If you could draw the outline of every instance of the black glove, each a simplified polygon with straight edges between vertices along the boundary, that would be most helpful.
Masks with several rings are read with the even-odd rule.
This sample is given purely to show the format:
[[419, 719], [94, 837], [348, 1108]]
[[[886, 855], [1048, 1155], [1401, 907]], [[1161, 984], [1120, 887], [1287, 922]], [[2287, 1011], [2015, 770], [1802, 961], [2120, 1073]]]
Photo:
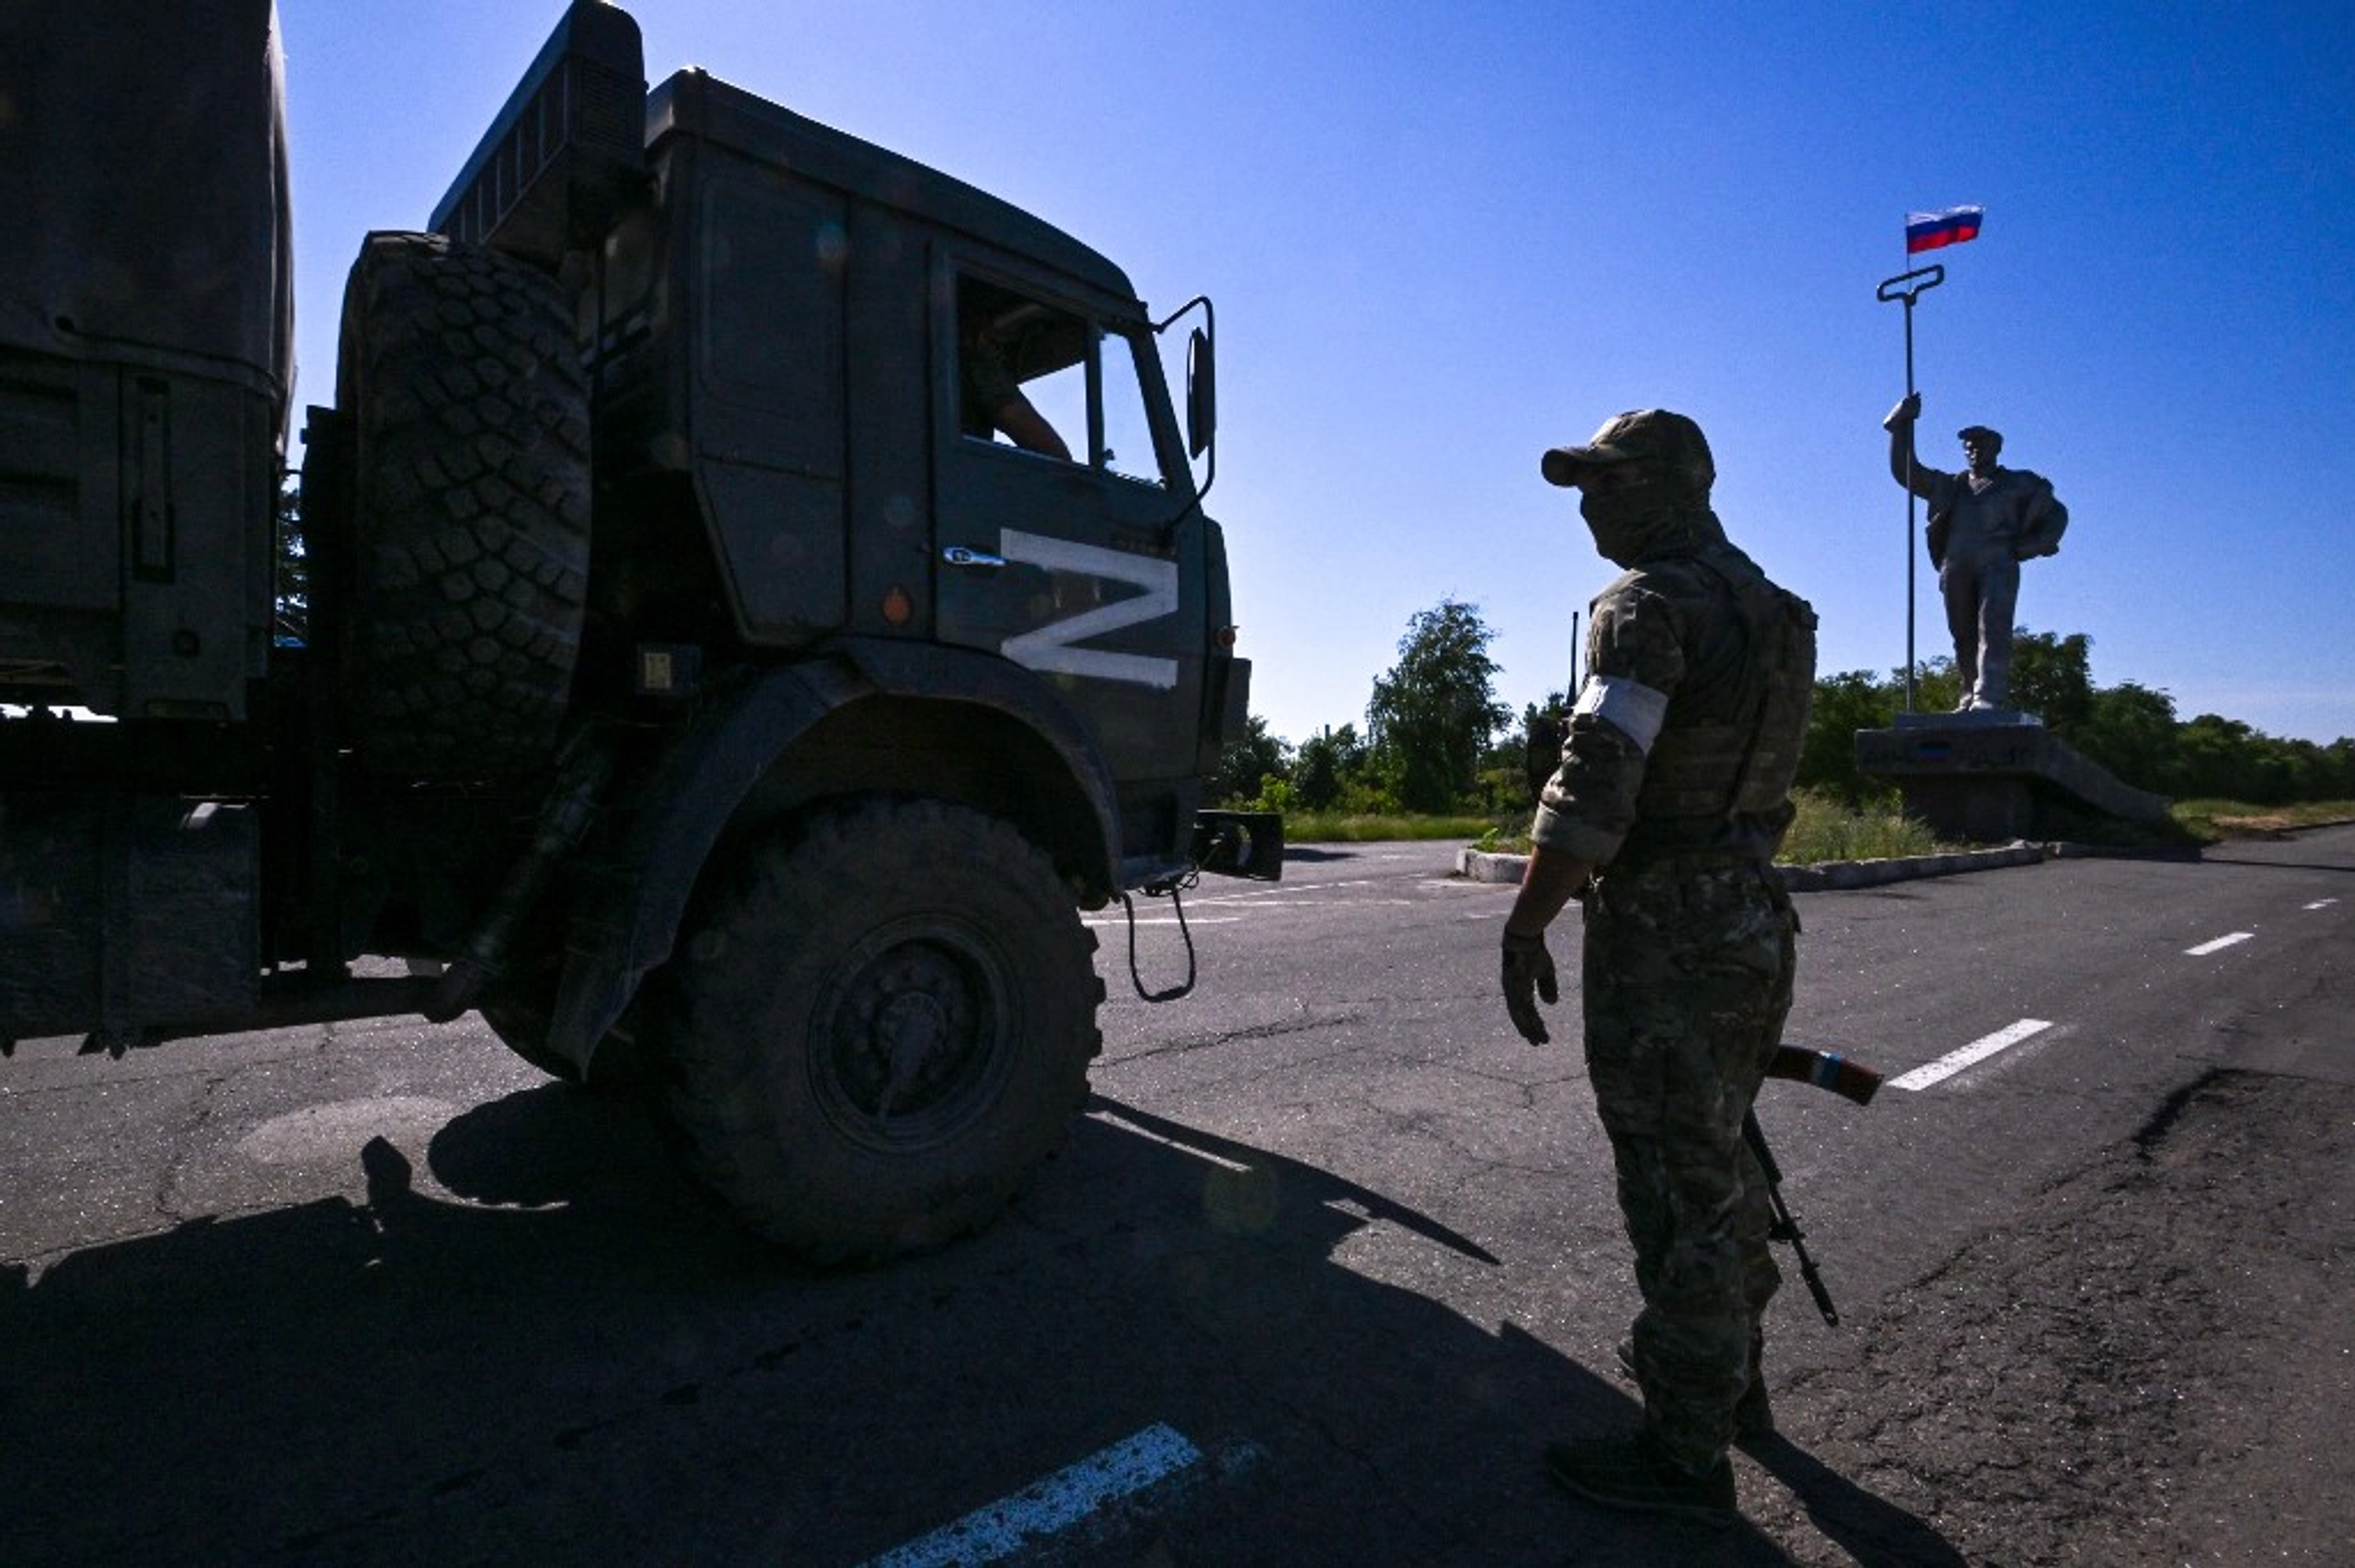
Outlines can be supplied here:
[[1549, 1005], [1559, 1001], [1557, 971], [1542, 935], [1518, 936], [1508, 931], [1501, 939], [1501, 982], [1508, 1013], [1517, 1031], [1532, 1045], [1545, 1045], [1551, 1038], [1535, 1003], [1539, 998]]

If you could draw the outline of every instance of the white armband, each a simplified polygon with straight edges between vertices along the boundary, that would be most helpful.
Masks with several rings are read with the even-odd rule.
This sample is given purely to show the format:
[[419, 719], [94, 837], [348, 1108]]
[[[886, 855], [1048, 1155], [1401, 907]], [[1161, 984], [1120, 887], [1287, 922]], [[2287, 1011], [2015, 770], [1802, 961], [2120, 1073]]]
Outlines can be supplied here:
[[1669, 698], [1667, 694], [1625, 677], [1590, 675], [1573, 709], [1573, 716], [1591, 714], [1613, 725], [1631, 738], [1639, 752], [1648, 754], [1664, 722]]

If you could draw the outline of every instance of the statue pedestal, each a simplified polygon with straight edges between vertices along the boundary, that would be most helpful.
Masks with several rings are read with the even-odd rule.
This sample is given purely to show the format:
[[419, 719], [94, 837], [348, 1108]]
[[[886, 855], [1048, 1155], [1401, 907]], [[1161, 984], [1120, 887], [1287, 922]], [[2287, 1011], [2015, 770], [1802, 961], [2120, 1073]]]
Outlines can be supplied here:
[[2033, 715], [2010, 710], [1977, 710], [1947, 714], [1902, 714], [1891, 728], [1856, 732], [1855, 753], [1858, 771], [1895, 784], [1908, 810], [1945, 838], [1984, 842], [2070, 838], [2104, 818], [2150, 825], [2166, 819], [2166, 799], [2129, 786], [2051, 734]]

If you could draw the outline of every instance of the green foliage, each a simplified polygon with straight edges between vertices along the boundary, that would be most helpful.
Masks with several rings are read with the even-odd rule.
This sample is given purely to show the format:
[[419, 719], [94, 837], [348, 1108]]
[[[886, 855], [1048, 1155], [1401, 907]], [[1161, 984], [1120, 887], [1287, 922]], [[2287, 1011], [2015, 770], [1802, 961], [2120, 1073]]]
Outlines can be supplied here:
[[276, 500], [274, 610], [278, 637], [304, 641], [308, 632], [310, 567], [300, 502], [299, 475], [281, 475]]
[[1893, 798], [1882, 804], [1860, 806], [1826, 792], [1801, 789], [1794, 792], [1795, 821], [1775, 858], [1784, 864], [1812, 864], [1834, 861], [1884, 859], [1936, 853], [1953, 846], [1941, 844], [1926, 826], [1899, 811]]
[[1449, 840], [1468, 841], [1492, 830], [1492, 825], [1476, 816], [1404, 814], [1393, 810], [1385, 812], [1308, 812], [1286, 816], [1286, 835], [1288, 843], [1364, 842]]
[[1271, 735], [1265, 718], [1254, 714], [1247, 718], [1246, 737], [1223, 748], [1218, 771], [1207, 784], [1205, 798], [1215, 803], [1245, 802], [1262, 794], [1269, 781], [1283, 781], [1289, 773], [1289, 748], [1281, 738]]
[[1854, 736], [1858, 729], [1887, 727], [1901, 695], [1865, 671], [1851, 671], [1819, 679], [1815, 684], [1809, 727], [1801, 750], [1798, 782], [1832, 799], [1854, 807], [1888, 795], [1888, 786], [1861, 774], [1855, 767]]
[[[2080, 633], [2064, 636], [2019, 629], [2015, 635], [2011, 681], [2015, 705], [2036, 715], [2060, 738], [2130, 785], [2164, 795], [2224, 797], [2262, 806], [2355, 796], [2355, 741], [2343, 738], [2328, 746], [2264, 736], [2247, 725], [2210, 714], [2179, 723], [2168, 695], [2131, 681], [2106, 689], [2094, 683], [2090, 668], [2091, 638]], [[1903, 671], [1878, 680], [1860, 670], [1818, 678], [1798, 783], [1854, 807], [1890, 800], [1890, 792], [1855, 771], [1853, 737], [1858, 728], [1886, 727], [1902, 704]], [[1916, 667], [1914, 707], [1924, 714], [1951, 710], [1959, 689], [1951, 659], [1940, 657]]]
[[2094, 693], [2089, 664], [2090, 638], [2083, 633], [2062, 637], [2050, 634], [2030, 633], [2021, 627], [2015, 635], [2009, 681], [2012, 705], [2039, 716], [2049, 728], [2066, 738], [2083, 727], [2090, 714]]
[[1367, 749], [1352, 725], [1343, 725], [1338, 731], [1328, 727], [1324, 733], [1300, 744], [1294, 760], [1293, 780], [1302, 807], [1319, 811], [1336, 807], [1350, 786], [1363, 779], [1367, 760]]
[[[1347, 724], [1291, 748], [1254, 715], [1245, 739], [1226, 750], [1208, 800], [1285, 813], [1292, 838], [1415, 837], [1431, 821], [1470, 822], [1465, 834], [1517, 835], [1524, 830], [1533, 795], [1556, 758], [1527, 750], [1527, 737], [1570, 704], [1566, 692], [1525, 707], [1518, 733], [1505, 729], [1511, 712], [1494, 700], [1488, 632], [1474, 607], [1449, 601], [1414, 617], [1396, 668], [1376, 682], [1371, 740]], [[2326, 745], [2267, 737], [2244, 724], [2210, 714], [2179, 723], [2171, 697], [2131, 681], [2103, 688], [2092, 680], [2088, 636], [2017, 631], [2012, 675], [2016, 700], [2063, 739], [2125, 783], [2176, 798], [2204, 797], [2200, 818], [2184, 830], [2204, 836], [2217, 811], [2238, 819], [2303, 803], [2355, 800], [2355, 738]], [[1801, 815], [1786, 858], [1877, 858], [1922, 851], [1902, 847], [1922, 831], [1901, 817], [1896, 792], [1855, 770], [1855, 731], [1889, 726], [1903, 704], [1903, 672], [1844, 671], [1818, 679], [1798, 773]], [[1914, 708], [1926, 714], [1951, 710], [1959, 690], [1951, 658], [1935, 658], [1916, 666]], [[1422, 722], [1431, 715], [1454, 715], [1458, 726], [1418, 754]]]
[[1476, 606], [1446, 600], [1434, 608], [1416, 613], [1399, 645], [1399, 663], [1375, 681], [1368, 713], [1371, 746], [1402, 805], [1412, 811], [1446, 812], [1475, 793], [1480, 761], [1496, 732], [1510, 721], [1511, 711], [1495, 697], [1493, 683], [1499, 668], [1488, 652], [1494, 635], [1478, 615]]
[[2177, 801], [2171, 808], [2172, 818], [2190, 838], [2203, 842], [2223, 839], [2276, 836], [2293, 829], [2355, 820], [2355, 799], [2343, 798], [2297, 803], [2280, 807], [2264, 807], [2246, 801], [2204, 798]]
[[2095, 690], [2085, 718], [2065, 738], [2119, 779], [2163, 793], [2171, 793], [2176, 786], [2178, 724], [2171, 697], [2131, 681], [2113, 688]]
[[[1892, 796], [1886, 804], [1857, 808], [1827, 793], [1802, 789], [1794, 792], [1795, 821], [1775, 858], [1781, 864], [1811, 864], [1831, 861], [1881, 859], [1936, 853], [1961, 847], [1940, 842], [1924, 825], [1901, 814]], [[1474, 847], [1489, 853], [1527, 853], [1531, 844], [1525, 830], [1493, 825], [1474, 841]]]

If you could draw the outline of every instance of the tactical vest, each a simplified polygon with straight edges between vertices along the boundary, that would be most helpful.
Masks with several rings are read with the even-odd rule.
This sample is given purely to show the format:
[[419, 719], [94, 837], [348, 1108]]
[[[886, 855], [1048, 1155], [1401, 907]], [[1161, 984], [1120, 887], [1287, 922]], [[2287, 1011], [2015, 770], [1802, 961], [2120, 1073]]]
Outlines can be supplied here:
[[1722, 605], [1737, 612], [1725, 643], [1689, 665], [1687, 678], [1672, 694], [1663, 726], [1648, 755], [1636, 806], [1640, 817], [1715, 817], [1771, 811], [1782, 806], [1796, 776], [1813, 692], [1817, 618], [1809, 602], [1767, 580], [1745, 557], [1709, 551], [1690, 558]]

